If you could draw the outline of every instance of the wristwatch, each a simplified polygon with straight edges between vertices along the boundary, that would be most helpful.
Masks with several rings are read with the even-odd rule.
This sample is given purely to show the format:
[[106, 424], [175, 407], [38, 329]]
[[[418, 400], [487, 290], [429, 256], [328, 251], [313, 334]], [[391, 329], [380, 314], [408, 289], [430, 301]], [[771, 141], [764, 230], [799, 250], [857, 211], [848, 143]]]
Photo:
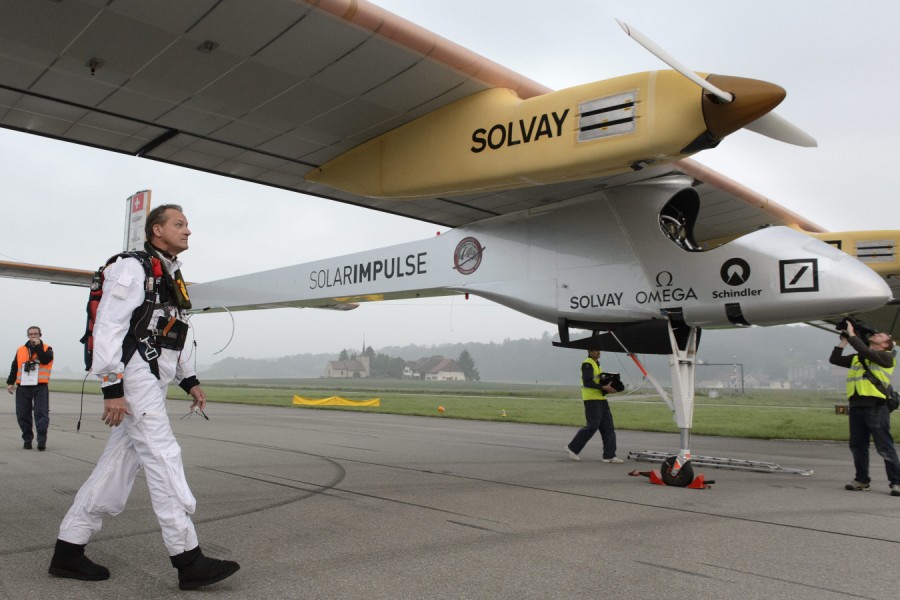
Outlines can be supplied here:
[[118, 373], [112, 372], [114, 373], [109, 373], [105, 374], [102, 378], [102, 383], [109, 383], [114, 384], [120, 381], [121, 377]]

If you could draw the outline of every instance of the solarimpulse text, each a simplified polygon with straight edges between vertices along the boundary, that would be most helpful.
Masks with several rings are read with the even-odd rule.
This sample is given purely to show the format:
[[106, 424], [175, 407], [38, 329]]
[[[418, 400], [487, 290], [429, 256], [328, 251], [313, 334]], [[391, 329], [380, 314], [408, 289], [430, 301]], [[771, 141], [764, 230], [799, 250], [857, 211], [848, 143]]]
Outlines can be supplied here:
[[427, 251], [415, 254], [410, 254], [403, 257], [395, 257], [361, 263], [346, 265], [331, 269], [323, 269], [310, 272], [310, 289], [319, 289], [365, 282], [371, 282], [381, 279], [389, 279], [419, 275], [427, 273]]

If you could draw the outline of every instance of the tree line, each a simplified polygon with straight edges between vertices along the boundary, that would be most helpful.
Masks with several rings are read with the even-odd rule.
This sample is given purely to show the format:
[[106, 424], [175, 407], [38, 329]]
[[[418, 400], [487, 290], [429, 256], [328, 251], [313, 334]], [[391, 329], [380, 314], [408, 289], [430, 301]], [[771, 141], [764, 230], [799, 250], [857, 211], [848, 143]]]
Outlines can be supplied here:
[[[809, 326], [780, 326], [737, 330], [709, 330], [702, 333], [698, 357], [704, 366], [697, 368], [696, 380], [729, 378], [738, 364], [749, 386], [766, 387], [769, 380], [788, 379], [794, 386], [837, 388], [843, 385], [846, 371], [829, 366], [828, 357], [837, 336]], [[468, 379], [503, 382], [580, 385], [580, 364], [586, 355], [584, 351], [553, 347], [554, 337], [548, 331], [541, 338], [523, 339], [507, 339], [501, 342], [382, 347], [377, 353], [371, 348], [365, 348], [375, 377], [400, 378], [406, 363], [428, 355], [458, 356], [457, 361]], [[336, 359], [334, 353], [294, 355], [268, 359], [226, 358], [212, 365], [199, 368], [201, 378], [316, 378], [324, 376], [328, 362]], [[604, 352], [600, 359], [603, 371], [620, 372], [629, 388], [641, 384], [641, 373], [628, 357], [621, 353]], [[660, 355], [641, 355], [640, 360], [663, 385], [668, 385], [669, 369], [667, 357]], [[342, 351], [340, 358], [350, 359], [350, 351]]]

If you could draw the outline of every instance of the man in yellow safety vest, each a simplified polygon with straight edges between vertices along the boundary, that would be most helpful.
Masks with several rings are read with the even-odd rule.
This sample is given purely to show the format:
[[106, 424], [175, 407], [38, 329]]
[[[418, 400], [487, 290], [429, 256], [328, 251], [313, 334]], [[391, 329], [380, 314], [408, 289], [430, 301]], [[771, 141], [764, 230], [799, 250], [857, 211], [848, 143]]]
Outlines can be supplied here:
[[616, 436], [613, 419], [605, 394], [620, 391], [610, 383], [601, 383], [602, 370], [599, 365], [600, 349], [593, 348], [588, 350], [588, 357], [582, 363], [581, 368], [582, 390], [582, 398], [584, 402], [586, 425], [577, 432], [572, 440], [566, 447], [567, 454], [571, 459], [576, 461], [580, 460], [580, 452], [598, 430], [603, 443], [603, 450], [602, 461], [608, 463], [620, 463], [624, 461], [616, 456]]
[[[894, 343], [889, 334], [881, 332], [871, 334], [866, 342], [858, 336], [852, 320], [846, 320], [846, 330], [841, 333], [840, 342], [833, 350], [829, 360], [831, 364], [848, 368], [846, 387], [849, 406], [850, 447], [854, 462], [855, 479], [844, 488], [851, 491], [866, 491], [870, 489], [869, 463], [869, 438], [873, 439], [877, 453], [884, 459], [891, 496], [900, 496], [900, 464], [890, 431], [890, 413], [886, 405], [884, 389], [890, 384], [891, 375], [895, 367]], [[842, 351], [849, 344], [857, 353], [844, 356]]]

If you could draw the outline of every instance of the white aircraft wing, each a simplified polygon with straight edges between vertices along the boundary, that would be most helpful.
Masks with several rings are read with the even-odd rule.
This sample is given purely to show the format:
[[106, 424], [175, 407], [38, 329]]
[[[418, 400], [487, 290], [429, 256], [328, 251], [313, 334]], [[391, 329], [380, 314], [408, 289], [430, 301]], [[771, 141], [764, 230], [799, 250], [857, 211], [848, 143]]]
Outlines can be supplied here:
[[[551, 90], [363, 0], [347, 11], [344, 2], [280, 1], [155, 0], [151, 3], [68, 1], [15, 3], [0, 9], [0, 123], [2, 127], [114, 151], [322, 197], [451, 227], [571, 198], [603, 182], [603, 178], [450, 197], [439, 195], [414, 201], [367, 197], [308, 181], [306, 176], [347, 150], [470, 95], [494, 88], [512, 89], [523, 101]], [[721, 237], [749, 231], [763, 224], [786, 224], [785, 215], [774, 203], [750, 204], [727, 193], [709, 193], [710, 211], [702, 210], [697, 234], [703, 238], [709, 211], [709, 236]], [[616, 177], [612, 183], [655, 177], [674, 168], [670, 165]], [[806, 229], [816, 231], [815, 224], [796, 219]]]

